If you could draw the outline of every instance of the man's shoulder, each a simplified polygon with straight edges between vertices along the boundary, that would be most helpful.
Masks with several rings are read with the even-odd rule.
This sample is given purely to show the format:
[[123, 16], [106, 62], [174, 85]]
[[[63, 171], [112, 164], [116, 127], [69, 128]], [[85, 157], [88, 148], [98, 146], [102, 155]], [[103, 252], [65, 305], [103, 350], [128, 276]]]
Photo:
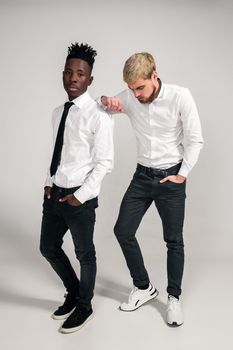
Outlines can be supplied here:
[[112, 119], [112, 117], [96, 100], [92, 100], [92, 103], [90, 105], [90, 112], [92, 116], [98, 119]]
[[57, 106], [53, 109], [53, 112], [58, 112], [63, 111], [64, 107], [64, 103], [62, 104], [61, 104]]
[[186, 98], [186, 97], [189, 93], [189, 89], [185, 87], [179, 85], [173, 84], [163, 84], [163, 88], [162, 97], [166, 99], [178, 101], [179, 100], [182, 98]]
[[164, 86], [164, 90], [169, 93], [169, 92], [172, 93], [181, 93], [185, 91], [186, 89], [187, 91], [187, 88], [176, 84], [170, 84], [164, 83], [163, 86]]
[[64, 108], [64, 104], [62, 104], [58, 106], [53, 109], [52, 114], [52, 121], [58, 120], [62, 115]]

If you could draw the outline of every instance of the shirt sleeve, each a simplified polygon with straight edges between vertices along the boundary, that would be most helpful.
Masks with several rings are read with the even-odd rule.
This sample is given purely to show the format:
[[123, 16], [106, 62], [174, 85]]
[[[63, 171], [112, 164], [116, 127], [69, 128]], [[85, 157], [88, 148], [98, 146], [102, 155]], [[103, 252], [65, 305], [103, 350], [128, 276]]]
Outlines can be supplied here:
[[101, 111], [98, 116], [97, 121], [94, 132], [94, 165], [93, 170], [89, 174], [85, 180], [83, 184], [74, 194], [77, 199], [82, 203], [86, 201], [96, 197], [100, 192], [101, 184], [103, 179], [106, 174], [111, 172], [113, 167], [113, 156], [114, 152], [113, 145], [113, 120], [110, 114]]
[[204, 142], [203, 140], [201, 126], [198, 111], [195, 102], [189, 90], [185, 88], [184, 89], [180, 99], [180, 116], [183, 124], [184, 144], [184, 155], [181, 167], [179, 171], [179, 175], [186, 177], [197, 162], [201, 148], [203, 147]]
[[45, 188], [47, 186], [52, 187], [53, 185], [53, 181], [54, 175], [52, 178], [50, 175], [50, 166], [47, 171], [47, 175], [44, 185]]
[[[57, 132], [55, 130], [55, 122], [58, 116], [58, 108], [56, 108], [53, 112], [52, 116], [52, 120], [53, 136], [53, 146], [51, 155], [50, 159], [52, 159], [54, 146], [55, 144], [55, 140]], [[44, 187], [48, 186], [51, 187], [53, 186], [54, 178], [54, 176], [51, 177], [50, 172], [50, 163], [49, 166], [47, 169], [47, 175], [45, 180]]]

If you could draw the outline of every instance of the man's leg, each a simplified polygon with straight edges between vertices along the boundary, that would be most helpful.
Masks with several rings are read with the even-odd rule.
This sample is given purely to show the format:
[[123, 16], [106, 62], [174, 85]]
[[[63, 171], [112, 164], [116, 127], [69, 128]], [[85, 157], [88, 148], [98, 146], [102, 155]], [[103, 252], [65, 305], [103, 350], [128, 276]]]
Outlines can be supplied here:
[[139, 245], [135, 236], [142, 218], [152, 202], [152, 198], [150, 198], [150, 179], [146, 175], [136, 172], [124, 196], [122, 201], [118, 218], [114, 230], [117, 239], [123, 252], [128, 267], [135, 286], [139, 288], [149, 284], [149, 279], [148, 274], [145, 268], [142, 254]]
[[125, 195], [122, 202], [118, 219], [114, 229], [117, 238], [120, 244], [133, 280], [134, 287], [129, 296], [128, 301], [121, 304], [119, 308], [123, 311], [131, 311], [135, 310], [148, 301], [154, 298], [158, 295], [158, 291], [151, 284], [149, 280], [148, 274], [145, 268], [141, 251], [135, 236], [138, 227], [143, 216], [149, 207], [152, 201], [151, 195], [152, 181], [149, 177], [137, 170]]
[[71, 232], [75, 248], [76, 256], [80, 263], [80, 273], [79, 296], [76, 308], [63, 324], [61, 330], [64, 333], [70, 333], [78, 330], [93, 317], [93, 313], [91, 303], [91, 299], [93, 298], [96, 273], [96, 261], [95, 248], [93, 242], [93, 237], [95, 221], [95, 209], [97, 206], [97, 197], [77, 207], [71, 206], [67, 203], [64, 204], [66, 207], [64, 211], [64, 216]]
[[96, 215], [95, 213], [95, 209], [98, 205], [97, 202], [97, 198], [94, 198], [77, 207], [71, 206], [66, 202], [66, 209], [64, 212], [64, 216], [67, 224], [68, 224], [72, 237], [74, 243], [76, 256], [80, 263], [80, 274], [79, 293], [79, 297], [78, 304], [87, 309], [91, 309], [91, 300], [94, 294], [94, 290], [96, 273], [96, 255], [93, 240], [94, 228]]
[[168, 284], [167, 290], [168, 294], [172, 295], [179, 298], [181, 291], [181, 287], [184, 264], [184, 253], [183, 232], [183, 228], [185, 205], [185, 183], [181, 184], [173, 183], [168, 181], [158, 186], [163, 187], [159, 196], [155, 199], [155, 203], [162, 221], [164, 238], [167, 245], [167, 262]]
[[185, 183], [181, 184], [173, 183], [168, 181], [159, 185], [161, 191], [155, 200], [156, 205], [162, 221], [163, 227], [164, 239], [167, 244], [167, 265], [168, 285], [167, 290], [168, 294], [167, 311], [167, 324], [174, 326], [179, 326], [183, 324], [184, 320], [179, 297], [181, 293], [181, 286], [183, 273], [184, 261], [183, 225], [185, 205]]
[[48, 261], [52, 267], [61, 279], [67, 291], [74, 296], [78, 296], [79, 281], [73, 268], [68, 258], [61, 247], [63, 243], [63, 238], [65, 234], [68, 229], [68, 227], [63, 218], [56, 212], [57, 200], [55, 193], [53, 193], [51, 199], [47, 199], [45, 196], [43, 207], [43, 214], [41, 230], [40, 245], [40, 249], [41, 253]]

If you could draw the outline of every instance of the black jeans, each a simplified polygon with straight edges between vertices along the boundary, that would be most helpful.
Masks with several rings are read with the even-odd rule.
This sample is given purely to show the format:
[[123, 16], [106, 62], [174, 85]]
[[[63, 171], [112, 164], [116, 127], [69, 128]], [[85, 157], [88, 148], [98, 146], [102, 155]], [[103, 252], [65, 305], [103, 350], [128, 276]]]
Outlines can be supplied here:
[[138, 164], [136, 171], [122, 201], [119, 214], [114, 230], [116, 236], [124, 254], [134, 285], [138, 287], [143, 286], [149, 283], [149, 279], [148, 274], [145, 268], [141, 251], [135, 235], [143, 216], [154, 200], [156, 206], [162, 222], [164, 239], [167, 245], [167, 267], [168, 283], [167, 292], [172, 295], [178, 297], [181, 293], [181, 285], [183, 273], [184, 261], [183, 226], [186, 193], [185, 190], [186, 183], [179, 184], [168, 181], [162, 184], [158, 181], [167, 176], [177, 174], [181, 164], [175, 166], [165, 170], [148, 168]]
[[[78, 304], [88, 309], [91, 307], [91, 300], [94, 293], [94, 289], [96, 273], [96, 259], [95, 248], [93, 242], [93, 236], [95, 221], [95, 210], [98, 206], [97, 198], [90, 200], [79, 206], [72, 206], [65, 202], [59, 202], [59, 198], [63, 197], [76, 191], [78, 187], [74, 188], [64, 189], [53, 185], [51, 196], [51, 200], [44, 197], [40, 245], [40, 250], [42, 254], [48, 261], [61, 279], [68, 293], [78, 297]], [[80, 281], [78, 278], [67, 256], [62, 249], [63, 238], [68, 229], [70, 230], [75, 248], [75, 253], [80, 265]]]

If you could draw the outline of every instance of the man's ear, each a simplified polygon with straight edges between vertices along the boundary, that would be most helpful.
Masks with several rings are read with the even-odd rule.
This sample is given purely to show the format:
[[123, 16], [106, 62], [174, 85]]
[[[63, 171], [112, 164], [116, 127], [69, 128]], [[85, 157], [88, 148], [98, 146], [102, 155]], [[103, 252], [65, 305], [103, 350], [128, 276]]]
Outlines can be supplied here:
[[94, 78], [95, 77], [91, 76], [89, 82], [89, 87], [92, 83]]
[[152, 81], [154, 79], [155, 81], [158, 77], [158, 73], [155, 71], [153, 71], [151, 77]]

